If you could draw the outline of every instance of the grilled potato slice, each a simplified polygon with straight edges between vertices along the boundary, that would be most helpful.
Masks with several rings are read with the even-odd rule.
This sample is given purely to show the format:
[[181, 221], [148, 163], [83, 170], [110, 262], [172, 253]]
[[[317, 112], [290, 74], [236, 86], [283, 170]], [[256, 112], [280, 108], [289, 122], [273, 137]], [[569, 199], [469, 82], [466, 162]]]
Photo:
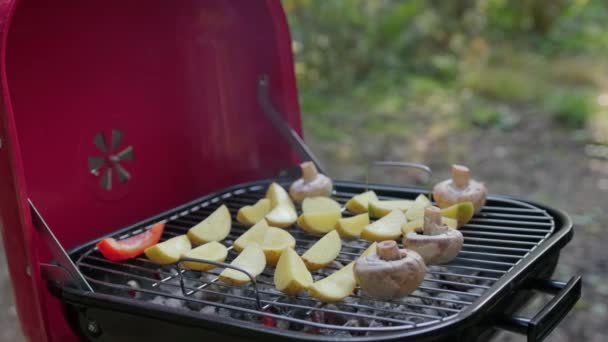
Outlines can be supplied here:
[[360, 214], [368, 212], [369, 203], [378, 199], [374, 191], [369, 191], [362, 193], [353, 197], [346, 203], [345, 208], [352, 213], [356, 214]]
[[231, 215], [226, 205], [223, 205], [218, 208], [210, 215], [202, 221], [190, 229], [187, 234], [193, 244], [200, 245], [213, 241], [223, 241], [229, 233], [231, 229]]
[[[354, 262], [349, 263], [349, 264], [325, 278], [314, 283], [308, 290], [309, 295], [324, 302], [337, 302], [351, 295], [355, 289], [357, 285], [353, 270], [354, 266]], [[376, 250], [377, 243], [375, 242], [360, 255], [365, 256]]]
[[406, 212], [415, 202], [411, 200], [388, 200], [386, 201], [370, 201], [369, 206], [369, 216], [376, 218], [380, 218], [384, 216], [389, 214], [393, 210], [400, 210]]
[[274, 275], [274, 279], [275, 287], [280, 291], [288, 295], [294, 296], [311, 286], [313, 282], [312, 276], [305, 264], [295, 250], [287, 248], [282, 254], [277, 264]]
[[340, 253], [342, 245], [338, 232], [334, 230], [328, 233], [314, 244], [302, 255], [302, 259], [309, 270], [314, 271], [324, 267], [331, 263]]
[[318, 235], [326, 233], [335, 229], [338, 221], [342, 215], [339, 211], [333, 212], [329, 211], [327, 212], [307, 213], [303, 213], [298, 219], [297, 224], [305, 231], [309, 233]]
[[[264, 253], [260, 246], [253, 244], [246, 247], [231, 263], [231, 265], [236, 266], [248, 272], [254, 278], [263, 272], [266, 265], [266, 261]], [[219, 274], [219, 280], [227, 284], [234, 285], [242, 285], [251, 281], [249, 277], [244, 273], [230, 268], [226, 268]]]
[[[218, 242], [213, 241], [197, 247], [187, 252], [182, 254], [182, 257], [189, 258], [203, 259], [213, 261], [220, 262], [224, 262], [227, 256], [228, 252], [227, 248], [222, 244]], [[191, 270], [206, 271], [210, 270], [218, 266], [214, 265], [200, 262], [184, 262], [183, 266]]]
[[389, 214], [365, 227], [362, 232], [361, 237], [366, 240], [373, 241], [394, 240], [400, 237], [402, 233], [401, 228], [407, 221], [405, 214], [400, 210], [392, 210]]
[[425, 207], [426, 208], [432, 205], [431, 201], [424, 195], [420, 194], [415, 200], [411, 207], [407, 210], [406, 215], [407, 219], [411, 221], [411, 220], [422, 219], [424, 216]]
[[236, 239], [233, 244], [233, 248], [239, 253], [249, 245], [255, 243], [262, 245], [266, 233], [269, 227], [266, 221], [262, 219]]
[[265, 218], [270, 225], [282, 228], [286, 228], [296, 222], [297, 218], [297, 213], [293, 207], [286, 203], [280, 203], [265, 216]]
[[237, 221], [245, 225], [253, 225], [263, 219], [266, 214], [271, 210], [271, 202], [268, 198], [263, 198], [251, 206], [245, 206], [239, 209], [237, 216]]
[[341, 208], [339, 203], [332, 199], [327, 197], [316, 196], [316, 197], [306, 197], [302, 203], [302, 209], [303, 213], [310, 213], [329, 212], [327, 211], [336, 212], [341, 212]]
[[277, 206], [282, 203], [290, 206], [295, 209], [295, 207], [288, 193], [283, 187], [276, 183], [272, 183], [268, 188], [265, 197], [269, 199], [271, 203], [271, 208], [275, 208]]
[[191, 248], [191, 243], [189, 239], [186, 235], [180, 235], [145, 249], [144, 252], [148, 259], [159, 264], [171, 264], [178, 261], [183, 253], [188, 252]]
[[441, 210], [441, 214], [442, 216], [457, 220], [458, 227], [462, 226], [469, 222], [472, 218], [474, 214], [474, 206], [472, 202], [462, 202], [453, 205], [447, 208]]
[[265, 233], [262, 242], [261, 246], [263, 250], [266, 257], [267, 264], [272, 266], [276, 265], [281, 255], [284, 251], [287, 248], [291, 249], [295, 248], [296, 242], [292, 235], [285, 230], [273, 227], [269, 227]]
[[341, 237], [345, 239], [354, 239], [359, 238], [364, 227], [370, 223], [369, 216], [366, 212], [352, 217], [343, 218], [339, 219], [336, 228]]

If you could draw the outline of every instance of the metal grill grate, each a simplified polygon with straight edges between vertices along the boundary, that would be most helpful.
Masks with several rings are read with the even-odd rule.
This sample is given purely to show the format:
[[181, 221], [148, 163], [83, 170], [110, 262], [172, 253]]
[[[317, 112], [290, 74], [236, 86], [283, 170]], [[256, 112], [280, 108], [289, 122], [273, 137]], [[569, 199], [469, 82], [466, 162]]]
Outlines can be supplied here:
[[[273, 268], [269, 267], [256, 280], [263, 309], [258, 309], [252, 286], [233, 287], [219, 282], [217, 276], [222, 271], [221, 267], [207, 272], [183, 271], [185, 288], [180, 287], [179, 279], [180, 275], [175, 266], [160, 266], [142, 257], [123, 262], [108, 261], [92, 246], [73, 253], [76, 264], [87, 280], [98, 292], [199, 311], [204, 314], [218, 314], [229, 318], [300, 331], [304, 333], [354, 336], [415, 328], [431, 325], [451, 319], [483, 297], [490, 287], [548, 237], [555, 229], [553, 218], [545, 211], [529, 204], [513, 200], [491, 198], [482, 212], [461, 230], [465, 238], [463, 248], [457, 258], [447, 265], [429, 267], [424, 283], [416, 292], [400, 300], [380, 301], [366, 296], [358, 290], [342, 302], [326, 304], [304, 294], [296, 298], [287, 296], [273, 288]], [[235, 220], [238, 209], [245, 205], [251, 205], [264, 196], [268, 182], [224, 192], [198, 202], [188, 209], [168, 216], [163, 240], [186, 233], [189, 228], [202, 220], [222, 204], [226, 204], [233, 217], [233, 226], [230, 234], [223, 242], [227, 247], [248, 228]], [[354, 259], [370, 244], [366, 240], [343, 241], [343, 248], [336, 261], [326, 268], [312, 273], [316, 280], [325, 277]], [[300, 255], [319, 239], [307, 234], [293, 225], [288, 230], [297, 241], [296, 250]], [[361, 185], [337, 184], [334, 199], [343, 204], [353, 196], [363, 191]], [[381, 199], [414, 198], [419, 194], [415, 191], [373, 188]], [[122, 239], [141, 232], [143, 227], [137, 226], [116, 238]], [[237, 254], [231, 248], [226, 262], [230, 262]], [[351, 215], [345, 210], [344, 216]]]

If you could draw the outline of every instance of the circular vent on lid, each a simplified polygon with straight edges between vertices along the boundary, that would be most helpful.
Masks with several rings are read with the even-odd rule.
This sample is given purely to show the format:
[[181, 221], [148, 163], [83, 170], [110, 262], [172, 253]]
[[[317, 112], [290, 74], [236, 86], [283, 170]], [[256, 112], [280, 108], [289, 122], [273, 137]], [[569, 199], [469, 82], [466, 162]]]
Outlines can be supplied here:
[[131, 174], [128, 170], [129, 164], [134, 158], [133, 146], [123, 146], [122, 142], [125, 133], [117, 129], [112, 129], [109, 135], [105, 135], [103, 131], [96, 134], [93, 141], [98, 154], [89, 156], [88, 161], [89, 170], [92, 175], [99, 178], [99, 186], [106, 191], [110, 191], [121, 185], [129, 182], [132, 178]]

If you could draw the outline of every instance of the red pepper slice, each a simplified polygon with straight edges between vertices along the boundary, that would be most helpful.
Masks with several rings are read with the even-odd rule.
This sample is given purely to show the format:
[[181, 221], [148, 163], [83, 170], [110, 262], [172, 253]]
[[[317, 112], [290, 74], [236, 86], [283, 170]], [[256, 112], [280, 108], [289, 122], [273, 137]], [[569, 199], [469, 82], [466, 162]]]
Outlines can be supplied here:
[[120, 261], [136, 257], [142, 254], [146, 248], [150, 247], [158, 243], [164, 230], [165, 223], [158, 223], [153, 225], [150, 229], [137, 235], [121, 240], [117, 240], [113, 238], [107, 238], [100, 241], [97, 245], [97, 247], [103, 255], [106, 258], [113, 261]]

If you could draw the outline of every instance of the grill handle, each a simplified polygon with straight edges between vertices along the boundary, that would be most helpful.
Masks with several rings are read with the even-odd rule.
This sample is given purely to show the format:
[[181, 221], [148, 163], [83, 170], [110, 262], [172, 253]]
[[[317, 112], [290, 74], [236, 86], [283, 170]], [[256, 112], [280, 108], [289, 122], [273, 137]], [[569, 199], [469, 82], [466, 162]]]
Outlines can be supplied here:
[[499, 322], [498, 326], [503, 329], [526, 335], [529, 342], [544, 340], [562, 320], [573, 307], [580, 297], [582, 283], [581, 276], [573, 276], [567, 283], [551, 280], [543, 280], [535, 279], [529, 284], [530, 288], [555, 295], [534, 317], [528, 318], [517, 316], [502, 318]]
[[[177, 264], [179, 277], [181, 290], [184, 296], [188, 296], [197, 291], [187, 291], [183, 275], [188, 269], [183, 266], [183, 262], [194, 262], [198, 263], [209, 264], [219, 267], [230, 268], [245, 274], [250, 279], [253, 286], [255, 296], [256, 304], [258, 310], [262, 311], [262, 307], [260, 298], [255, 277], [254, 277], [248, 272], [244, 269], [227, 263], [214, 261], [205, 259], [193, 258], [187, 258], [183, 257]], [[198, 287], [197, 290], [203, 289], [216, 281], [220, 278], [216, 276], [213, 280]]]
[[[394, 167], [395, 168], [410, 168], [418, 170], [424, 173], [429, 177], [425, 184], [429, 183], [432, 177], [432, 172], [431, 168], [423, 164], [411, 162], [393, 161], [372, 161], [367, 164], [366, 173], [366, 181], [365, 179], [366, 187], [366, 191], [369, 190], [370, 181], [371, 175], [373, 169]], [[430, 200], [432, 197], [432, 189], [428, 189], [428, 194]]]
[[262, 74], [258, 80], [258, 102], [263, 112], [272, 124], [280, 133], [283, 137], [299, 155], [304, 160], [309, 160], [313, 162], [320, 173], [328, 175], [320, 161], [314, 154], [304, 141], [290, 125], [283, 115], [273, 106], [270, 100], [269, 90], [270, 84], [269, 76], [266, 74]]

